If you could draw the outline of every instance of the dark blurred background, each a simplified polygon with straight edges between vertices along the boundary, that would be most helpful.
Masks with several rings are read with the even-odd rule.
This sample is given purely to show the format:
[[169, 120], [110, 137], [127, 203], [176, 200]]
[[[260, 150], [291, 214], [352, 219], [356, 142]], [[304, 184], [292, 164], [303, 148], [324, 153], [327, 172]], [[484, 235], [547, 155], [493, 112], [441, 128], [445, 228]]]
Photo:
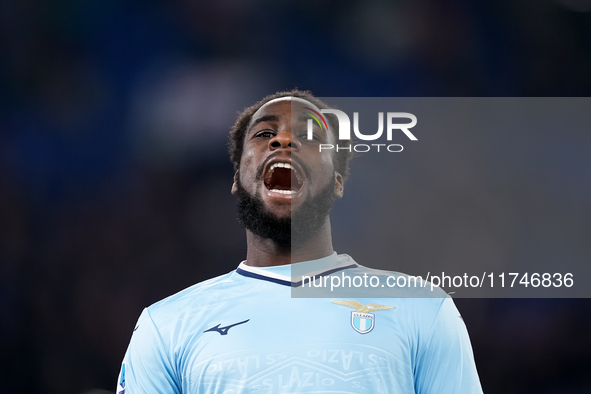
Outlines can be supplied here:
[[[311, 90], [318, 96], [589, 96], [591, 92], [591, 0], [508, 0], [489, 2], [454, 0], [281, 1], [205, 1], [25, 0], [2, 0], [0, 10], [0, 393], [85, 393], [97, 388], [113, 392], [124, 352], [141, 309], [198, 281], [233, 270], [245, 255], [244, 233], [235, 220], [234, 200], [230, 193], [233, 171], [225, 150], [227, 134], [239, 111], [271, 92], [296, 87]], [[457, 304], [468, 325], [484, 390], [488, 393], [591, 393], [591, 300], [507, 299], [457, 299]], [[412, 247], [393, 239], [394, 246], [412, 256]], [[420, 229], [422, 217], [413, 217], [413, 226]]]

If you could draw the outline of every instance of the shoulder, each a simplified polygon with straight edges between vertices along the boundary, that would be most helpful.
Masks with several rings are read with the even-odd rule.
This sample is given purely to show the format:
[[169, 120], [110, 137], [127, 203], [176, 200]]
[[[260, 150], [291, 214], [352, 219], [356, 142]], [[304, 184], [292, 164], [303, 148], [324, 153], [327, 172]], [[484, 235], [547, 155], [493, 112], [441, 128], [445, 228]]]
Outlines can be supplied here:
[[146, 312], [157, 327], [163, 326], [188, 314], [192, 314], [197, 310], [204, 310], [222, 300], [227, 293], [231, 293], [233, 288], [241, 285], [241, 278], [234, 270], [232, 272], [198, 283], [176, 293], [153, 304], [146, 308]]

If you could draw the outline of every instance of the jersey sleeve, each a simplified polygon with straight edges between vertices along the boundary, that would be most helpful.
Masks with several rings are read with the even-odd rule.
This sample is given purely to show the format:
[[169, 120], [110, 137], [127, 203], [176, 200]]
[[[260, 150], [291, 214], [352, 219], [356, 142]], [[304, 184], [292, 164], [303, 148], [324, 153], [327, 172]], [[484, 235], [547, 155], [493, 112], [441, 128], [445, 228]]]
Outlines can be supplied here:
[[116, 394], [174, 394], [181, 393], [180, 384], [175, 365], [171, 360], [171, 355], [164, 342], [159, 331], [151, 317], [148, 309], [144, 309], [135, 328], [128, 348], [123, 361], [117, 387]]
[[464, 394], [483, 393], [480, 383], [467, 330], [462, 318], [451, 298], [447, 297], [444, 300], [424, 341], [419, 348], [415, 370], [415, 389], [418, 394]]

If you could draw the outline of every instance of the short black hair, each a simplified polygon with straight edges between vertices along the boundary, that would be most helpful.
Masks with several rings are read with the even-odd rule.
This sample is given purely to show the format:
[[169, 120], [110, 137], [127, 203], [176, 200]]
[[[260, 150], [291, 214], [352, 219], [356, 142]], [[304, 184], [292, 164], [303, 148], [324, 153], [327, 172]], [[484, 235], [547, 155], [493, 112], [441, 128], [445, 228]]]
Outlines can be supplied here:
[[[288, 91], [281, 91], [267, 96], [255, 104], [247, 108], [239, 115], [237, 120], [231, 129], [230, 133], [228, 146], [230, 157], [236, 171], [239, 170], [243, 150], [245, 134], [254, 114], [259, 109], [268, 102], [275, 99], [285, 97], [296, 97], [301, 98], [310, 102], [320, 109], [332, 109], [327, 104], [318, 99], [309, 91], [303, 91], [296, 89]], [[349, 151], [352, 140], [344, 140], [338, 148], [349, 147], [346, 149], [339, 149], [339, 151], [334, 153], [334, 162], [335, 170], [346, 180], [349, 174], [349, 162], [353, 153]], [[338, 141], [338, 123], [336, 117], [331, 116], [327, 118], [331, 130]]]

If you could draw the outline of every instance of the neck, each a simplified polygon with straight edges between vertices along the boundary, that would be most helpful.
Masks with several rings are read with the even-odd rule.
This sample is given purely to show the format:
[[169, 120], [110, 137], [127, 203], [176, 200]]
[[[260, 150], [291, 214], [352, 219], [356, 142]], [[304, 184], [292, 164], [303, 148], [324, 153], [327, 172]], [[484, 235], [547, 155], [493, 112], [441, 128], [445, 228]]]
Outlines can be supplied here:
[[262, 238], [247, 230], [247, 257], [246, 264], [250, 266], [261, 267], [277, 266], [318, 259], [331, 255], [333, 251], [330, 222], [328, 216], [317, 234], [312, 239], [301, 245], [295, 246], [279, 246], [269, 239]]

